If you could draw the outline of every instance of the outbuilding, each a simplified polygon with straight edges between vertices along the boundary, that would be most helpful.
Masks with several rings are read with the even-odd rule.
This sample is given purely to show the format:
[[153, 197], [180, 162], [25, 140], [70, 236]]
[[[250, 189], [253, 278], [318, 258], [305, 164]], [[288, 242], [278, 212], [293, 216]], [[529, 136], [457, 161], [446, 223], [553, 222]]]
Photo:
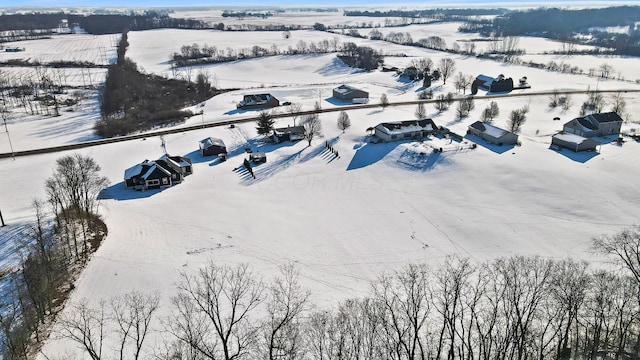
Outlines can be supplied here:
[[343, 84], [333, 89], [333, 98], [346, 102], [354, 102], [354, 100], [359, 99], [358, 102], [364, 102], [360, 99], [369, 99], [369, 93], [363, 90], [347, 85]]
[[558, 133], [552, 136], [552, 144], [557, 146], [569, 149], [575, 152], [586, 151], [595, 151], [600, 144], [600, 143], [594, 140], [589, 138], [583, 137], [579, 135], [567, 133]]
[[254, 94], [244, 95], [242, 100], [237, 104], [237, 109], [262, 109], [271, 108], [275, 107], [280, 106], [279, 100], [272, 95], [268, 93], [266, 94]]
[[202, 156], [216, 156], [220, 154], [226, 154], [227, 152], [226, 146], [222, 140], [217, 138], [210, 137], [204, 139], [199, 142], [199, 148]]

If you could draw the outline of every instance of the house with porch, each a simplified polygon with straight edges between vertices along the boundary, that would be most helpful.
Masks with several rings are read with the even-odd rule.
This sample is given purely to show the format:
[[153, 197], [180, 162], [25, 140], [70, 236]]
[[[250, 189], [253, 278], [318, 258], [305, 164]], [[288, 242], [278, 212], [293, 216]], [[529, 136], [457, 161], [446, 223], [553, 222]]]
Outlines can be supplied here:
[[169, 187], [173, 185], [172, 172], [163, 167], [155, 161], [144, 160], [143, 162], [125, 170], [124, 176], [125, 188], [129, 189], [142, 190], [156, 189], [164, 187]]
[[384, 142], [394, 141], [406, 139], [421, 139], [437, 132], [438, 128], [435, 124], [432, 119], [423, 119], [419, 120], [412, 120], [380, 123], [373, 128], [374, 136], [381, 141]]

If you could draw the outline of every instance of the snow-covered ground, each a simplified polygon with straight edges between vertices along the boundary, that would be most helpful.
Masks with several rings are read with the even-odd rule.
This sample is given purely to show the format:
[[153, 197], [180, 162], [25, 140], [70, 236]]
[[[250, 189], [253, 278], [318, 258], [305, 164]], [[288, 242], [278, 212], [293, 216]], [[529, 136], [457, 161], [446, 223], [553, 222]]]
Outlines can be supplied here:
[[[453, 253], [480, 262], [513, 254], [536, 255], [552, 258], [573, 257], [597, 262], [601, 260], [589, 251], [591, 236], [613, 233], [638, 222], [640, 143], [630, 140], [619, 146], [607, 138], [597, 154], [549, 150], [550, 136], [562, 128], [564, 122], [577, 116], [585, 96], [574, 94], [571, 110], [549, 109], [547, 96], [497, 99], [501, 112], [493, 124], [504, 128], [510, 111], [529, 105], [530, 110], [520, 135], [522, 146], [498, 147], [478, 141], [477, 149], [447, 139], [367, 144], [366, 129], [381, 122], [414, 119], [415, 106], [347, 110], [353, 124], [344, 134], [336, 128], [337, 113], [321, 114], [325, 133], [309, 147], [304, 143], [262, 144], [252, 123], [187, 132], [165, 136], [167, 152], [192, 158], [195, 171], [182, 184], [159, 191], [138, 192], [124, 189], [123, 170], [145, 160], [162, 156], [161, 141], [156, 137], [83, 149], [78, 152], [94, 158], [112, 183], [99, 205], [110, 233], [77, 282], [72, 300], [86, 298], [95, 301], [135, 290], [161, 292], [163, 307], [160, 314], [167, 314], [179, 272], [191, 272], [211, 260], [219, 264], [246, 262], [266, 278], [291, 261], [301, 270], [302, 284], [313, 292], [313, 301], [323, 307], [368, 292], [369, 282], [383, 272], [414, 262], [434, 263]], [[270, 92], [283, 101], [292, 101], [310, 110], [318, 100], [323, 108], [346, 106], [331, 99], [331, 89], [344, 82], [368, 90], [373, 104], [386, 92], [390, 101], [415, 100], [422, 84], [403, 81], [393, 73], [356, 71], [343, 66], [332, 54], [291, 56], [277, 56], [202, 67], [223, 87], [241, 88], [207, 100], [203, 115], [187, 120], [187, 124], [225, 120], [258, 113], [237, 111], [234, 103], [250, 92]], [[0, 208], [8, 226], [0, 229], [2, 266], [8, 266], [20, 256], [13, 240], [19, 238], [20, 227], [34, 219], [30, 204], [34, 198], [45, 198], [44, 180], [51, 175], [53, 163], [67, 152], [0, 160], [3, 171], [0, 180]], [[457, 70], [467, 74], [527, 76], [533, 89], [513, 92], [525, 94], [532, 90], [640, 89], [633, 81], [601, 80], [583, 75], [560, 74], [537, 69], [366, 40], [362, 44], [376, 44], [387, 51], [407, 52], [408, 58], [386, 58], [391, 65], [404, 66], [414, 57], [431, 57], [436, 64], [443, 57], [455, 58]], [[285, 42], [280, 33], [226, 33], [207, 31], [158, 30], [129, 33], [130, 50], [127, 55], [148, 72], [167, 73], [169, 55], [185, 44], [209, 42], [222, 49], [240, 41], [239, 47]], [[91, 126], [98, 116], [95, 97], [87, 100], [86, 108], [56, 118], [17, 117], [7, 126], [16, 151], [92, 139]], [[490, 99], [477, 99], [469, 117], [457, 120], [454, 107], [439, 115], [431, 104], [426, 106], [428, 117], [462, 135], [468, 125], [477, 120]], [[199, 156], [198, 141], [210, 135], [223, 139], [230, 152], [227, 162]], [[255, 166], [256, 180], [236, 170], [243, 163], [245, 146], [267, 153], [267, 163]], [[598, 61], [605, 61], [625, 72], [627, 79], [640, 78], [636, 59], [613, 64], [613, 60], [576, 57], [570, 59], [586, 69]], [[632, 121], [639, 121], [640, 95], [628, 92], [625, 96]], [[293, 32], [290, 42], [321, 40], [328, 35], [322, 32]], [[48, 356], [70, 352], [69, 343], [51, 341], [44, 348]], [[455, 91], [450, 79], [445, 86], [438, 81], [432, 85], [436, 94]], [[7, 134], [0, 132], [0, 152], [8, 152]], [[324, 141], [329, 141], [341, 156], [336, 158], [325, 150]], [[293, 124], [292, 118], [278, 119], [278, 127]], [[640, 126], [631, 121], [623, 126], [626, 131]], [[444, 153], [431, 153], [433, 147], [445, 149]]]

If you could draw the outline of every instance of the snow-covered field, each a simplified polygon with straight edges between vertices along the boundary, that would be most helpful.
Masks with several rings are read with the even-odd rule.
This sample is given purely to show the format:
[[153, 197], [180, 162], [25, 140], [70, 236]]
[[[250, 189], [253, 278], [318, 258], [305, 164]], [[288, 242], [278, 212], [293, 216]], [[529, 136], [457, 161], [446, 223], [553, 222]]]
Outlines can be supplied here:
[[[162, 156], [161, 141], [156, 137], [78, 150], [96, 160], [112, 183], [99, 205], [110, 232], [77, 283], [71, 300], [86, 298], [95, 301], [135, 290], [162, 293], [162, 314], [167, 314], [179, 272], [191, 272], [211, 260], [220, 264], [246, 262], [266, 278], [277, 272], [279, 266], [292, 262], [301, 270], [302, 285], [312, 290], [314, 303], [328, 307], [340, 300], [368, 292], [369, 282], [381, 273], [414, 262], [437, 263], [447, 255], [458, 254], [480, 262], [513, 254], [536, 255], [552, 258], [574, 257], [598, 263], [600, 259], [589, 251], [591, 236], [613, 233], [638, 222], [640, 143], [630, 140], [619, 146], [607, 139], [597, 154], [549, 150], [550, 136], [562, 128], [563, 123], [576, 116], [585, 96], [574, 94], [571, 110], [549, 109], [547, 96], [497, 99], [501, 111], [494, 124], [504, 128], [510, 111], [528, 105], [530, 110], [520, 135], [521, 147], [495, 147], [479, 141], [476, 149], [446, 139], [380, 144], [367, 144], [366, 129], [381, 122], [414, 119], [415, 106], [346, 110], [353, 124], [344, 134], [336, 128], [337, 112], [321, 114], [325, 133], [308, 148], [306, 142], [265, 145], [257, 136], [254, 123], [207, 129], [165, 136], [167, 152], [192, 158], [195, 171], [182, 184], [159, 191], [138, 192], [124, 189], [122, 172], [133, 164]], [[331, 99], [331, 88], [345, 82], [368, 90], [373, 104], [386, 92], [390, 101], [415, 100], [421, 84], [405, 82], [391, 73], [353, 71], [330, 55], [278, 56], [202, 67], [223, 87], [241, 88], [206, 101], [204, 115], [191, 118], [186, 124], [227, 120], [257, 113], [236, 111], [235, 103], [246, 93], [269, 92], [282, 100], [301, 104], [305, 111], [319, 101], [323, 108], [345, 107]], [[0, 208], [8, 226], [0, 229], [0, 253], [5, 267], [20, 257], [15, 245], [22, 227], [33, 219], [31, 200], [45, 197], [44, 180], [51, 175], [54, 160], [69, 152], [0, 160], [4, 175], [0, 179]], [[639, 89], [633, 81], [601, 80], [583, 75], [571, 75], [384, 43], [359, 40], [385, 49], [409, 54], [408, 58], [387, 58], [388, 63], [402, 67], [413, 57], [430, 57], [436, 63], [445, 56], [456, 60], [457, 70], [467, 74], [527, 76], [533, 89], [513, 93], [550, 90]], [[127, 54], [148, 72], [167, 73], [169, 55], [185, 44], [209, 42], [221, 49], [231, 46], [285, 44], [281, 33], [226, 33], [206, 31], [159, 30], [129, 33], [130, 50]], [[15, 150], [22, 150], [91, 139], [91, 126], [99, 114], [88, 104], [86, 109], [55, 118], [18, 117], [8, 125]], [[468, 125], [477, 120], [490, 99], [476, 99], [474, 109], [468, 118], [456, 119], [454, 107], [439, 115], [431, 104], [426, 106], [429, 118], [463, 135]], [[597, 59], [574, 56], [570, 60], [586, 69], [605, 61], [634, 79], [640, 77], [636, 59]], [[198, 141], [208, 136], [222, 138], [230, 151], [227, 162], [199, 156]], [[245, 147], [267, 152], [268, 162], [255, 167], [256, 180], [234, 170], [242, 165]], [[289, 43], [325, 39], [326, 32], [302, 31], [293, 33]], [[632, 121], [639, 121], [640, 97], [636, 92], [625, 96]], [[43, 348], [48, 356], [70, 352], [69, 343], [51, 341]], [[433, 85], [436, 94], [456, 91], [449, 80], [445, 86], [441, 81]], [[330, 141], [341, 156], [335, 159], [324, 147], [324, 141]], [[0, 152], [8, 152], [7, 134], [1, 133]], [[292, 118], [278, 119], [278, 126], [292, 125]], [[548, 42], [535, 40], [541, 47], [531, 51], [540, 54]], [[640, 124], [629, 122], [622, 129], [640, 128]], [[431, 147], [446, 149], [442, 154], [431, 153]]]

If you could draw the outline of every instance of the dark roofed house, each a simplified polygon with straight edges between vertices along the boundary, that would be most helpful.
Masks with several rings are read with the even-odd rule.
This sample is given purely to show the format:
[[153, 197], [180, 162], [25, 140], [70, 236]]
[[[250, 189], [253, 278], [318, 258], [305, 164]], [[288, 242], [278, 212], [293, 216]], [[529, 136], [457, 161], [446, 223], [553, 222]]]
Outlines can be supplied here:
[[222, 154], [226, 154], [227, 152], [226, 146], [222, 140], [216, 138], [210, 137], [204, 139], [199, 142], [199, 148], [202, 156], [214, 156]]
[[154, 161], [145, 160], [145, 161], [126, 170], [124, 175], [125, 185], [126, 188], [132, 188], [138, 190], [156, 189], [163, 187], [168, 187], [173, 184], [172, 179], [171, 172]]
[[159, 159], [155, 161], [146, 160], [139, 164], [125, 170], [124, 177], [126, 188], [132, 188], [136, 190], [140, 190], [155, 189], [163, 187], [168, 187], [183, 181], [185, 175], [193, 173], [190, 158], [179, 156], [172, 156], [165, 154]]
[[258, 109], [271, 108], [279, 106], [280, 104], [279, 100], [270, 94], [251, 94], [247, 95], [244, 95], [243, 100], [237, 104], [237, 108], [242, 109]]
[[436, 132], [438, 129], [432, 119], [424, 119], [420, 120], [411, 120], [405, 121], [380, 123], [374, 127], [374, 135], [381, 140], [385, 142], [406, 139], [413, 139], [426, 137]]
[[597, 147], [600, 143], [592, 139], [587, 138], [579, 135], [568, 133], [559, 133], [552, 136], [552, 145], [554, 145], [569, 149], [575, 152], [586, 151], [595, 151]]
[[358, 102], [366, 102], [361, 99], [369, 99], [369, 93], [351, 86], [343, 84], [333, 89], [333, 97], [342, 101], [349, 102], [355, 102], [355, 99], [359, 99]]
[[578, 135], [584, 137], [593, 137], [611, 135], [616, 135], [620, 133], [621, 127], [623, 121], [617, 113], [613, 112], [609, 112], [605, 113], [597, 113], [575, 118], [563, 125], [563, 132]]
[[480, 121], [477, 121], [472, 124], [468, 126], [467, 133], [473, 135], [486, 141], [500, 146], [505, 145], [513, 145], [517, 143], [518, 139], [518, 135], [509, 131], [494, 126]]
[[286, 141], [298, 141], [304, 139], [305, 131], [303, 126], [289, 126], [287, 127], [274, 129], [272, 137], [274, 142], [278, 143]]

